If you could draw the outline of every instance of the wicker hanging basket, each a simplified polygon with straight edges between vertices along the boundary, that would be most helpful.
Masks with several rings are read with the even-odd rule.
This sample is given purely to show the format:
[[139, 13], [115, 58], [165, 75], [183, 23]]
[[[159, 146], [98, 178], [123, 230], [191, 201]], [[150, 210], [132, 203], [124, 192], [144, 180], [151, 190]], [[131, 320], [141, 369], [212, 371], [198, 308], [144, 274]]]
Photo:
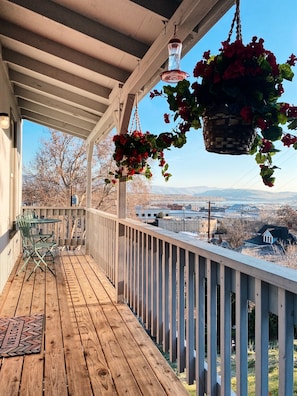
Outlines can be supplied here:
[[[235, 155], [248, 154], [256, 137], [256, 132], [251, 124], [245, 122], [240, 115], [230, 113], [228, 109], [233, 107], [223, 104], [214, 106], [206, 111], [203, 118], [203, 133], [206, 151], [222, 154], [228, 154]], [[227, 42], [230, 42], [234, 27], [236, 24], [236, 39], [242, 41], [239, 0], [236, 0], [236, 8], [230, 31], [228, 35]]]
[[219, 106], [208, 110], [203, 118], [203, 136], [206, 150], [213, 153], [237, 155], [248, 154], [255, 139], [257, 134], [251, 124], [245, 123], [241, 116], [230, 114], [225, 106]]

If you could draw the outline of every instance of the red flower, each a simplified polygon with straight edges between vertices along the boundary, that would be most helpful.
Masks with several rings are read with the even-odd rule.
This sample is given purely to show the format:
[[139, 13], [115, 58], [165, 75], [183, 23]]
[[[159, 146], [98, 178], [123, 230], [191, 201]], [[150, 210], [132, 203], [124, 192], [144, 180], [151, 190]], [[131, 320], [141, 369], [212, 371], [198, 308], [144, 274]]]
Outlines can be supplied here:
[[297, 62], [297, 57], [293, 54], [291, 54], [287, 62], [290, 66], [295, 66], [296, 60]]
[[151, 99], [157, 96], [162, 96], [162, 91], [159, 91], [155, 89], [156, 90], [151, 91], [150, 93], [150, 97]]
[[284, 89], [282, 84], [278, 84], [277, 89], [278, 95], [280, 96], [284, 93]]
[[165, 113], [164, 116], [164, 122], [166, 123], [170, 123], [170, 118], [169, 120], [170, 115], [167, 113]]
[[[281, 102], [280, 107], [279, 109], [280, 113], [284, 114], [288, 114], [291, 107], [290, 106], [288, 103], [282, 103]], [[297, 111], [296, 114], [297, 116]]]
[[271, 141], [264, 139], [263, 138], [261, 147], [260, 152], [265, 153], [266, 153], [270, 152], [273, 147], [274, 149], [273, 143]]
[[179, 125], [179, 129], [181, 133], [185, 133], [189, 131], [191, 127], [191, 124], [186, 122], [187, 123], [182, 123]]
[[201, 59], [196, 65], [193, 72], [194, 77], [204, 76], [206, 69], [207, 71], [208, 66], [206, 62], [202, 60]]
[[288, 146], [289, 147], [293, 144], [297, 143], [297, 137], [288, 133], [286, 134], [285, 134], [281, 140], [284, 145], [284, 146]]
[[124, 156], [123, 150], [119, 148], [120, 149], [117, 149], [114, 155], [115, 162], [116, 161], [121, 161], [123, 158], [123, 154]]
[[245, 75], [245, 67], [242, 61], [243, 60], [237, 59], [226, 69], [223, 75], [223, 79], [226, 80], [233, 79], [241, 77]]
[[[171, 145], [173, 140], [172, 136], [169, 134], [163, 133], [161, 136], [161, 137], [163, 141], [166, 145]], [[163, 156], [164, 155], [162, 151], [160, 154], [160, 156]]]
[[267, 128], [267, 124], [266, 120], [262, 119], [264, 118], [258, 117], [256, 121], [257, 127], [258, 127], [263, 130], [265, 130]]
[[274, 185], [274, 180], [268, 179], [263, 178], [263, 182], [266, 186], [271, 187], [275, 186]]
[[210, 50], [206, 51], [205, 51], [203, 55], [203, 58], [207, 60], [210, 58]]
[[246, 106], [241, 109], [240, 114], [243, 119], [246, 123], [250, 123], [252, 122], [252, 118], [253, 116], [252, 110], [250, 106]]
[[297, 117], [297, 106], [289, 106], [287, 114], [289, 115], [287, 116], [293, 118]]

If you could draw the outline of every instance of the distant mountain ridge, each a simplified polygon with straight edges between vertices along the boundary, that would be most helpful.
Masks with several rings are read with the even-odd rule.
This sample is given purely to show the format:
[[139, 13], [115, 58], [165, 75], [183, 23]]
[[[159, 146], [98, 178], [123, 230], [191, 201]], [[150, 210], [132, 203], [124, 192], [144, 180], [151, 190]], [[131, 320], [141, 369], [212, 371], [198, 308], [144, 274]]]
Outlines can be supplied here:
[[188, 195], [196, 197], [215, 197], [223, 199], [227, 201], [234, 201], [255, 202], [253, 203], [268, 202], [279, 203], [288, 204], [297, 203], [297, 192], [279, 192], [243, 189], [226, 189], [203, 186], [183, 187], [177, 187], [157, 186], [153, 185], [151, 191], [153, 194], [168, 195]]

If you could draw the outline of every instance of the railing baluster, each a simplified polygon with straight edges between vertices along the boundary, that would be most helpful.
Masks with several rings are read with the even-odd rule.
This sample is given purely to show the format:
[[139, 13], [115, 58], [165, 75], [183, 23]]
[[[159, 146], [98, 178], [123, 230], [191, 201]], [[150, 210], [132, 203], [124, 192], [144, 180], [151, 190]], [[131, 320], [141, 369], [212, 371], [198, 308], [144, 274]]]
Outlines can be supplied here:
[[238, 270], [236, 273], [236, 290], [235, 294], [236, 302], [236, 393], [240, 395], [248, 395], [248, 380], [247, 382], [248, 374], [248, 363], [247, 365], [248, 357], [247, 353], [248, 351], [248, 319], [247, 300], [248, 302], [247, 293], [247, 275], [240, 273]]
[[178, 249], [177, 270], [177, 284], [178, 306], [178, 322], [177, 326], [178, 330], [178, 341], [177, 345], [178, 355], [178, 368], [179, 372], [183, 372], [186, 367], [186, 361], [185, 338], [185, 249]]
[[163, 251], [163, 245], [162, 240], [158, 239], [157, 246], [158, 247], [157, 254], [157, 267], [156, 269], [157, 281], [156, 285], [157, 287], [157, 330], [156, 339], [158, 344], [162, 344], [163, 326], [163, 321], [162, 323], [163, 316], [162, 312], [163, 312], [162, 290], [163, 281], [162, 274], [162, 260], [164, 252]]
[[142, 318], [142, 294], [143, 290], [142, 290], [143, 270], [143, 250], [144, 252], [143, 241], [144, 235], [140, 230], [139, 233], [139, 239], [137, 261], [137, 296], [138, 294], [137, 301], [136, 311], [138, 314], [139, 318]]
[[207, 262], [207, 305], [206, 309], [207, 315], [207, 360], [208, 372], [207, 387], [207, 391], [209, 395], [216, 395], [217, 379], [217, 290], [216, 267], [216, 263], [215, 263], [208, 259]]
[[205, 258], [200, 256], [197, 257], [196, 268], [196, 349], [195, 347], [196, 355], [196, 395], [198, 396], [202, 395], [206, 392], [205, 359], [205, 346], [206, 324], [205, 317], [206, 313], [205, 308], [206, 282], [205, 284], [206, 276], [206, 271]]
[[151, 236], [147, 234], [146, 237], [146, 253], [145, 257], [146, 263], [146, 267], [144, 280], [145, 288], [145, 323], [147, 328], [150, 329], [151, 325], [151, 290], [150, 286], [152, 282], [151, 275]]
[[158, 249], [158, 245], [157, 238], [153, 237], [152, 250], [152, 280], [151, 291], [152, 289], [151, 296], [151, 302], [152, 310], [151, 323], [152, 321], [151, 332], [152, 336], [156, 337], [157, 333], [157, 292], [156, 294], [157, 288], [157, 267]]
[[232, 296], [231, 289], [231, 270], [222, 265], [220, 267], [220, 336], [221, 376], [221, 396], [229, 396], [231, 392], [231, 363], [232, 341], [232, 319], [231, 300]]
[[195, 333], [193, 332], [195, 319], [194, 316], [195, 286], [195, 257], [193, 253], [187, 251], [186, 260], [186, 357], [187, 377], [187, 381], [189, 384], [193, 384], [195, 377], [195, 364], [194, 343], [194, 339]]
[[279, 288], [278, 297], [278, 320], [279, 330], [278, 328], [279, 336], [279, 395], [288, 396], [293, 395], [293, 382], [294, 364], [293, 355], [294, 347], [293, 349], [294, 335], [294, 309], [293, 311], [294, 302], [293, 295], [281, 288]]
[[134, 312], [137, 312], [137, 308], [138, 290], [137, 286], [138, 270], [138, 263], [139, 235], [139, 230], [134, 230], [133, 245], [133, 281], [132, 285], [133, 289], [133, 303], [132, 307]]
[[131, 244], [132, 239], [133, 231], [131, 227], [127, 228], [126, 226], [126, 233], [127, 231], [126, 237], [125, 258], [126, 266], [127, 266], [126, 270], [127, 276], [126, 274], [127, 284], [127, 288], [126, 301], [127, 301], [129, 305], [131, 305], [132, 297], [132, 262], [131, 264], [132, 258], [132, 252], [133, 250]]
[[170, 299], [169, 297], [170, 311], [170, 344], [169, 348], [170, 356], [170, 360], [175, 363], [177, 356], [177, 279], [176, 274], [177, 268], [176, 264], [177, 260], [177, 251], [176, 246], [170, 245], [171, 249], [171, 259], [169, 263], [170, 267], [169, 278], [170, 276], [169, 283], [169, 293]]
[[168, 352], [169, 348], [169, 263], [170, 257], [169, 252], [170, 252], [169, 248], [169, 244], [163, 241], [162, 271], [162, 300], [163, 304], [162, 321], [163, 325], [162, 326], [163, 333], [162, 338], [162, 347], [164, 352]]
[[256, 278], [255, 285], [255, 303], [256, 307], [255, 316], [255, 348], [256, 356], [255, 365], [256, 387], [256, 395], [268, 395], [268, 359], [269, 337], [269, 304], [268, 285], [257, 279]]

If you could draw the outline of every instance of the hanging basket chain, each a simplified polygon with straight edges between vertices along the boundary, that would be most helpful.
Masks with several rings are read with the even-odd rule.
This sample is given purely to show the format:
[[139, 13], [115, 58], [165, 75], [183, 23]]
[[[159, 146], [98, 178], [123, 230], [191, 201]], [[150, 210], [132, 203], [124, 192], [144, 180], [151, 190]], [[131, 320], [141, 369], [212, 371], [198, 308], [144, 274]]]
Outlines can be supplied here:
[[236, 22], [236, 40], [238, 40], [242, 41], [241, 23], [240, 14], [240, 0], [236, 0], [236, 7], [234, 17], [232, 21], [231, 27], [228, 36], [227, 40], [228, 44], [230, 42], [233, 31]]
[[132, 133], [134, 131], [140, 131], [141, 133], [141, 128], [139, 116], [138, 107], [138, 100], [136, 95], [136, 101], [134, 113], [131, 124], [130, 133]]

